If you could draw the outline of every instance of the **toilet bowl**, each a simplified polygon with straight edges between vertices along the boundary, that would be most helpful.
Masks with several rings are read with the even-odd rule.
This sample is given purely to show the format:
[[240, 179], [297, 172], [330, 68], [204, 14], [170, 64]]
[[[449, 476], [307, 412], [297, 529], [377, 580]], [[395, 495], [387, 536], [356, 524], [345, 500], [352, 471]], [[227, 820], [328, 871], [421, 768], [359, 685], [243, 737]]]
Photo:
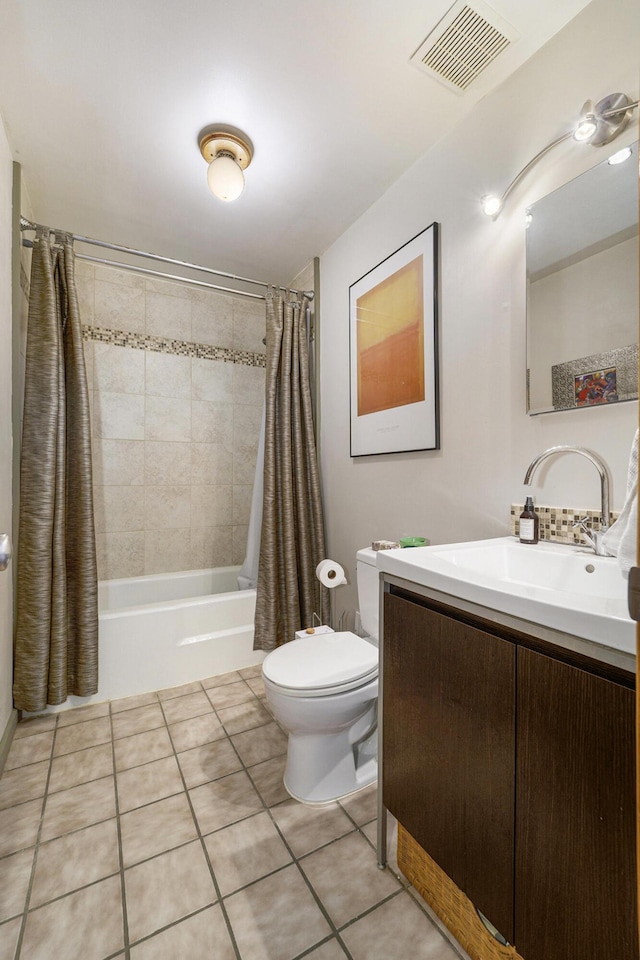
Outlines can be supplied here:
[[262, 667], [267, 699], [274, 716], [289, 735], [284, 784], [291, 797], [309, 803], [324, 803], [341, 798], [357, 791], [375, 780], [377, 775], [377, 720], [378, 664], [377, 635], [378, 575], [373, 551], [365, 548], [357, 554], [357, 575], [362, 628], [370, 630], [371, 636], [362, 637], [350, 632], [320, 634], [293, 640], [268, 654]]

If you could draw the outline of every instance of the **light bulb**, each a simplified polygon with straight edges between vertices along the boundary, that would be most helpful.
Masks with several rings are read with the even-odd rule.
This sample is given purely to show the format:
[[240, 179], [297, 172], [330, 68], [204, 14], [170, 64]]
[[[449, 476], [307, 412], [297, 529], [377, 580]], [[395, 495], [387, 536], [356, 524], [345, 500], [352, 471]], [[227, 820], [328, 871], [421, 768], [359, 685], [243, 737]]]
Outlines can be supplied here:
[[208, 184], [211, 191], [215, 196], [224, 201], [233, 201], [240, 196], [244, 188], [244, 175], [239, 165], [231, 155], [223, 153], [216, 156], [209, 165], [207, 175]]
[[608, 164], [612, 165], [616, 165], [621, 163], [628, 159], [632, 155], [632, 151], [630, 147], [625, 147], [618, 151], [608, 158]]
[[593, 106], [592, 101], [587, 100], [582, 108], [580, 117], [573, 134], [574, 139], [578, 142], [587, 142], [593, 137], [598, 128], [598, 121], [593, 111]]
[[493, 217], [498, 215], [502, 209], [503, 205], [501, 198], [491, 195], [483, 197], [481, 203], [483, 212], [488, 216]]

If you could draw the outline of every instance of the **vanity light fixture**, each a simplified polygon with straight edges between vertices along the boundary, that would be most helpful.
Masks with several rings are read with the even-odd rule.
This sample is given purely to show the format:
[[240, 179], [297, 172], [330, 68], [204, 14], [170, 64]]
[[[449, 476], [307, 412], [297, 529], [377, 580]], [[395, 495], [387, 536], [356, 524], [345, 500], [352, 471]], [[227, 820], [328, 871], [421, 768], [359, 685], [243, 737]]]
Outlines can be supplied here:
[[[501, 196], [493, 195], [484, 196], [481, 201], [482, 211], [495, 220], [501, 212], [508, 197], [533, 166], [548, 152], [559, 144], [571, 138], [580, 143], [586, 143], [592, 146], [602, 146], [612, 141], [626, 128], [639, 101], [632, 102], [625, 94], [615, 93], [604, 98], [595, 105], [588, 99], [583, 106], [578, 120], [573, 129], [554, 140], [537, 153], [512, 181]], [[621, 162], [630, 154], [630, 150], [624, 158], [609, 160], [609, 162]], [[619, 151], [620, 156], [625, 151]], [[612, 156], [617, 158], [618, 154]]]
[[244, 178], [243, 171], [250, 165], [252, 157], [252, 148], [247, 138], [224, 130], [220, 129], [202, 133], [199, 138], [200, 152], [208, 164], [207, 180], [210, 190], [215, 196], [224, 201], [233, 201], [240, 196], [244, 188]]

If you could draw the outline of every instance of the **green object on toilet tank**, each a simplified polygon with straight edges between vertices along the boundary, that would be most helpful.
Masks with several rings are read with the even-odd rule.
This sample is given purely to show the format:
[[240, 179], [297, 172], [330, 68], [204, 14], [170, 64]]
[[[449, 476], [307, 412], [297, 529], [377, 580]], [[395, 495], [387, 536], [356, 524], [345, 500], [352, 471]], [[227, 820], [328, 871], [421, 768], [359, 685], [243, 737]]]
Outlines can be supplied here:
[[428, 545], [428, 540], [424, 537], [404, 537], [399, 539], [400, 547], [405, 548], [420, 547]]

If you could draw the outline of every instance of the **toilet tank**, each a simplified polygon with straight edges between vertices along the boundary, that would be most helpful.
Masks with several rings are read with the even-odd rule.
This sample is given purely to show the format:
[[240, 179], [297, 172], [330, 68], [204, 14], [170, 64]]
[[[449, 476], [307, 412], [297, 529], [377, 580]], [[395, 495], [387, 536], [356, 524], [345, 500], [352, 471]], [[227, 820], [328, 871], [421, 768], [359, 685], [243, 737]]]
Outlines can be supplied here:
[[357, 585], [359, 609], [361, 620], [362, 630], [365, 635], [377, 641], [378, 637], [379, 603], [379, 574], [376, 564], [376, 552], [370, 548], [363, 548], [357, 552], [356, 559]]

